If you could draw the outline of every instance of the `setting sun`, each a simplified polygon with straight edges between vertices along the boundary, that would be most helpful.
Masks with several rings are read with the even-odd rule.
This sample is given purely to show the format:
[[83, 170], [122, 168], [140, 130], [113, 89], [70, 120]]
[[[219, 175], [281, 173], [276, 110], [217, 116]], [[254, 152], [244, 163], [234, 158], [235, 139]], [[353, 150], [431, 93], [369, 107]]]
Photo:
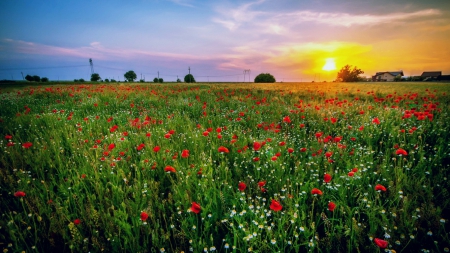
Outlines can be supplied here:
[[326, 61], [325, 65], [323, 66], [322, 70], [329, 71], [335, 70], [336, 69], [336, 65], [334, 59], [335, 58], [327, 58]]

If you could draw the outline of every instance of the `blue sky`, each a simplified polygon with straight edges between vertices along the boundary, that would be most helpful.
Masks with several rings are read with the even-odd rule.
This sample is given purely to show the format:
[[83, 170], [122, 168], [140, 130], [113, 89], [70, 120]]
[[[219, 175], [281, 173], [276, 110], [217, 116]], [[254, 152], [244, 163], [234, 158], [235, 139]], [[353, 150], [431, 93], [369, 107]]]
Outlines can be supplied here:
[[346, 64], [355, 65], [364, 70], [367, 77], [378, 71], [392, 71], [403, 70], [406, 75], [420, 75], [422, 71], [440, 70], [450, 75], [450, 50], [448, 44], [450, 40], [450, 0], [409, 1], [363, 0], [313, 0], [309, 1], [289, 0], [223, 1], [167, 0], [143, 0], [125, 1], [111, 0], [45, 1], [5, 0], [0, 2], [0, 79], [21, 79], [23, 74], [37, 75], [54, 80], [90, 79], [89, 57], [93, 59], [95, 71], [103, 78], [123, 79], [123, 74], [128, 70], [134, 70], [138, 76], [143, 75], [148, 82], [158, 75], [168, 81], [174, 81], [178, 76], [181, 80], [190, 68], [197, 81], [244, 81], [243, 69], [250, 69], [252, 79], [259, 73], [268, 72], [274, 75], [278, 81], [289, 81], [334, 80], [337, 70], [327, 71], [322, 69], [327, 60], [334, 61], [338, 69]]

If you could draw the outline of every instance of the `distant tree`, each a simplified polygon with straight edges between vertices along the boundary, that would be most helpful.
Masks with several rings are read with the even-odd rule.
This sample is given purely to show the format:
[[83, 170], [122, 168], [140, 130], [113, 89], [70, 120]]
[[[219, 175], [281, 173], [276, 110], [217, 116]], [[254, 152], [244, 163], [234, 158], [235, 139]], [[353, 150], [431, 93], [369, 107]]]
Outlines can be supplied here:
[[114, 79], [109, 80], [112, 82], [116, 82], [116, 80]]
[[136, 73], [133, 71], [131, 70], [129, 71], [124, 74], [124, 76], [126, 80], [126, 81], [131, 82], [133, 82], [137, 77]]
[[79, 80], [78, 79], [74, 79], [74, 82], [79, 82]]
[[177, 83], [180, 83], [181, 81], [178, 77], [177, 79]]
[[49, 79], [47, 77], [43, 77], [42, 79], [41, 77], [41, 82], [49, 82]]
[[351, 70], [351, 65], [347, 65], [343, 67], [342, 67], [340, 71], [337, 74], [337, 80], [343, 82], [356, 82], [358, 81], [358, 77], [359, 75], [365, 73], [362, 70], [357, 68], [356, 66], [352, 69]]
[[109, 79], [107, 78], [103, 80], [106, 82], [109, 82]]
[[154, 83], [158, 83], [158, 78], [156, 76], [153, 80]]
[[402, 77], [399, 73], [399, 75], [395, 76], [394, 80], [395, 82], [402, 81]]
[[34, 81], [33, 77], [30, 75], [26, 75], [25, 79], [27, 79], [25, 80], [32, 82], [30, 81]]
[[271, 74], [267, 73], [262, 73], [258, 75], [257, 75], [254, 80], [255, 83], [272, 83], [276, 82], [276, 79]]
[[184, 82], [189, 83], [194, 83], [196, 82], [194, 76], [191, 74], [187, 74], [184, 78]]
[[33, 79], [35, 82], [40, 82], [40, 77], [36, 75], [35, 76], [34, 74]]
[[163, 83], [164, 82], [163, 78], [159, 78], [158, 81], [159, 83]]
[[81, 82], [85, 82], [86, 81], [82, 78], [77, 81]]
[[92, 74], [91, 75], [91, 79], [89, 80], [96, 82], [100, 80], [101, 78], [99, 74], [98, 73], [94, 73]]
[[143, 79], [138, 80], [142, 83], [144, 83], [146, 81]]

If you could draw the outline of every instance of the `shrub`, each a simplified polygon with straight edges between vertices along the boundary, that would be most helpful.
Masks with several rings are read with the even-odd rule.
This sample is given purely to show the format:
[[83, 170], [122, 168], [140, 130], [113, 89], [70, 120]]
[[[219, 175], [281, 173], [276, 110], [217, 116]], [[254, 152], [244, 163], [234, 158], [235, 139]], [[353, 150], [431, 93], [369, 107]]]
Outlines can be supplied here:
[[47, 77], [43, 77], [42, 79], [41, 77], [41, 82], [49, 82], [49, 79]]
[[108, 82], [109, 82], [109, 79], [107, 78], [103, 81]]
[[163, 78], [159, 78], [158, 81], [159, 83], [163, 83], [164, 82]]
[[96, 82], [100, 80], [101, 78], [99, 74], [98, 73], [94, 73], [91, 75], [91, 79], [89, 80]]
[[262, 73], [255, 77], [254, 83], [272, 83], [276, 82], [276, 80], [271, 74], [267, 73]]
[[184, 82], [189, 83], [194, 83], [196, 82], [194, 76], [191, 74], [187, 74], [184, 78]]

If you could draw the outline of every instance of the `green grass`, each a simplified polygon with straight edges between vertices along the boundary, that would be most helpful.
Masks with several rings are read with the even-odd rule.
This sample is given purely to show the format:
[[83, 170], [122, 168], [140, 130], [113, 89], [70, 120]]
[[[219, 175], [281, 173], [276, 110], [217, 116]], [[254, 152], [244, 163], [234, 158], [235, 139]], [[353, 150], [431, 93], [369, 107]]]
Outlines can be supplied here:
[[[387, 249], [399, 252], [411, 252], [423, 249], [433, 252], [449, 252], [450, 184], [447, 178], [450, 164], [449, 97], [450, 85], [442, 83], [299, 83], [241, 84], [99, 84], [4, 87], [0, 88], [0, 195], [0, 246], [4, 252], [161, 252], [248, 252], [384, 252], [374, 242], [374, 237], [388, 241]], [[281, 204], [282, 211], [271, 210], [272, 199]], [[194, 201], [202, 207], [198, 214], [190, 209]], [[264, 143], [260, 150], [254, 150], [254, 142]], [[311, 194], [313, 188], [321, 189], [323, 195]], [[326, 173], [333, 177], [329, 183], [323, 182]], [[330, 202], [337, 204], [333, 212], [327, 209]], [[241, 181], [247, 186], [243, 192], [237, 188]], [[166, 166], [172, 166], [177, 172], [165, 172]], [[396, 155], [400, 148], [406, 151], [408, 155]], [[18, 191], [26, 193], [22, 198], [14, 196]], [[189, 150], [189, 157], [182, 157], [183, 150]], [[219, 152], [219, 147], [226, 147], [230, 152]], [[374, 190], [379, 183], [386, 191]], [[143, 212], [149, 216], [145, 221], [141, 219]]]

